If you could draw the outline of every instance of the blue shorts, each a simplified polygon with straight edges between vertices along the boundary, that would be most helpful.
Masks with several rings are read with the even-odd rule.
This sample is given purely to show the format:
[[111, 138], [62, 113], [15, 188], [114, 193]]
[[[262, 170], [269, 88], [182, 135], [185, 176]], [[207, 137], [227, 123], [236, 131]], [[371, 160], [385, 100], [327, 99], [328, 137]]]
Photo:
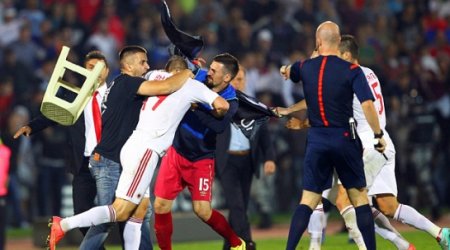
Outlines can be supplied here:
[[349, 130], [344, 128], [310, 128], [308, 134], [306, 151], [304, 165], [303, 189], [317, 193], [322, 193], [322, 191], [331, 187], [333, 171], [335, 169], [343, 185], [346, 189], [353, 188], [361, 188], [366, 186], [362, 156], [363, 151], [361, 142], [359, 138], [353, 140], [350, 135]]

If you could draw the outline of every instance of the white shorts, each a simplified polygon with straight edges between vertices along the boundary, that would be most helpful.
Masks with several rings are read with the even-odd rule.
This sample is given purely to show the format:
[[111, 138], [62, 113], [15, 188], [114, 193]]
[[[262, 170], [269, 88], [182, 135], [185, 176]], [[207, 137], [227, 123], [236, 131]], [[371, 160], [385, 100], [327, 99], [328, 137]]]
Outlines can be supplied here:
[[397, 196], [398, 192], [395, 174], [395, 152], [396, 151], [392, 152], [384, 151], [388, 159], [374, 179], [372, 184], [368, 190], [368, 195], [373, 196], [379, 194], [391, 194]]
[[120, 156], [122, 168], [123, 168], [116, 191], [116, 197], [127, 200], [135, 204], [139, 204], [143, 197], [149, 197], [149, 188], [154, 172], [159, 160], [159, 155], [148, 147], [149, 143], [147, 137], [133, 133], [124, 145], [121, 150]]
[[[376, 178], [381, 171], [385, 166], [387, 162], [386, 158], [380, 153], [373, 148], [368, 148], [370, 149], [365, 148], [363, 154], [364, 170], [366, 181], [366, 186], [368, 190], [370, 190]], [[394, 156], [395, 158], [395, 153]]]
[[[388, 159], [387, 161], [384, 156], [374, 149], [365, 149], [363, 157], [365, 174], [369, 197], [379, 194], [392, 194], [396, 197], [398, 192], [397, 187], [395, 173], [395, 151], [388, 148], [385, 153]], [[342, 184], [338, 178], [336, 172], [333, 174], [333, 180], [332, 187], [326, 190], [322, 193], [322, 197], [328, 199], [331, 203], [335, 205], [337, 193], [337, 186]]]
[[363, 156], [368, 192], [369, 197], [379, 194], [392, 194], [397, 197], [397, 186], [395, 174], [395, 158], [396, 152], [395, 147], [387, 131], [384, 131], [384, 138], [387, 144], [384, 153], [387, 158], [387, 160], [379, 153], [375, 150], [371, 141], [373, 141], [373, 132], [358, 133], [362, 141], [364, 149], [364, 158]]

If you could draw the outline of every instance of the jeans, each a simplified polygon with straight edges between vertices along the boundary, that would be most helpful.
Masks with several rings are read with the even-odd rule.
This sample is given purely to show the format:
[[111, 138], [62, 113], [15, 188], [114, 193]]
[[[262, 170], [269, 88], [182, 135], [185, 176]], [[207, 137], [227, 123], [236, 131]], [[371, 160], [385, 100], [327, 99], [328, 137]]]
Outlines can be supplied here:
[[147, 207], [147, 212], [144, 218], [143, 223], [141, 229], [141, 238], [139, 250], [153, 250], [153, 246], [151, 240], [151, 236], [150, 231], [151, 229], [150, 220], [152, 216], [152, 206], [150, 201], [148, 208]]
[[[83, 161], [82, 165], [78, 173], [74, 174], [72, 182], [73, 193], [73, 199], [74, 213], [77, 214], [87, 211], [95, 206], [95, 199], [97, 191], [96, 188], [96, 183], [88, 167], [89, 163], [89, 158], [85, 157]], [[82, 232], [83, 236], [88, 232], [89, 227], [85, 228], [78, 229]]]
[[[90, 162], [90, 171], [96, 182], [97, 190], [97, 205], [99, 206], [112, 204], [115, 198], [115, 192], [120, 177], [121, 169], [121, 164], [101, 156], [100, 157], [99, 161], [94, 160], [91, 155]], [[85, 250], [100, 249], [102, 246], [114, 224], [115, 223], [107, 223], [101, 225], [93, 226], [89, 229], [80, 246], [80, 250], [87, 249]], [[152, 213], [151, 204], [147, 211], [141, 230], [141, 238], [140, 249], [152, 250], [153, 248], [150, 237], [150, 218]], [[123, 224], [121, 228], [123, 230]]]
[[[89, 161], [90, 171], [96, 182], [97, 194], [96, 200], [97, 202], [97, 206], [110, 205], [112, 204], [115, 198], [115, 191], [120, 177], [121, 169], [121, 165], [118, 163], [101, 156], [97, 162], [92, 156]], [[80, 246], [80, 249], [92, 250], [93, 249], [101, 249], [103, 244], [107, 237], [114, 223], [105, 223], [97, 226], [93, 226], [89, 229]]]

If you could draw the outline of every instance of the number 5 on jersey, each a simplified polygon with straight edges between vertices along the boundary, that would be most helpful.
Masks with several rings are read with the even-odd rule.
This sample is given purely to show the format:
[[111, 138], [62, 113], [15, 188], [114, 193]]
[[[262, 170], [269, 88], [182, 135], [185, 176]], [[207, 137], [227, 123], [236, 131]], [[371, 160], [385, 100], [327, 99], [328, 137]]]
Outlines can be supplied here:
[[379, 115], [381, 115], [382, 114], [384, 110], [384, 106], [383, 97], [377, 90], [376, 88], [379, 86], [379, 82], [375, 82], [371, 84], [372, 90], [373, 88], [373, 92], [375, 96], [375, 97], [379, 102], [380, 103], [378, 111]]

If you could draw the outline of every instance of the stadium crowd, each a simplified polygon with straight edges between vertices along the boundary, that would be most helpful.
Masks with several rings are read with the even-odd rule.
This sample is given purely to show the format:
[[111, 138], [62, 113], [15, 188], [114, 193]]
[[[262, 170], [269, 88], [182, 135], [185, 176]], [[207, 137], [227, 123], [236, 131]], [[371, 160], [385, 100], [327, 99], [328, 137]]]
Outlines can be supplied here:
[[[373, 69], [381, 80], [388, 119], [387, 125], [397, 149], [399, 199], [417, 207], [431, 209], [434, 220], [438, 218], [442, 209], [450, 206], [450, 181], [446, 178], [450, 173], [450, 40], [450, 2], [442, 0], [415, 1], [409, 0], [229, 0], [169, 0], [168, 4], [174, 21], [183, 31], [204, 37], [205, 44], [201, 56], [209, 63], [213, 56], [222, 52], [228, 52], [236, 56], [247, 70], [247, 93], [258, 98], [269, 106], [288, 106], [300, 100], [303, 94], [300, 86], [284, 82], [279, 73], [280, 66], [308, 56], [314, 49], [314, 35], [316, 26], [326, 20], [334, 21], [342, 28], [341, 34], [354, 34], [360, 45], [360, 63]], [[118, 72], [118, 51], [123, 45], [132, 44], [140, 45], [147, 49], [151, 69], [163, 68], [169, 57], [168, 48], [170, 43], [163, 30], [159, 17], [160, 0], [134, 0], [130, 1], [110, 0], [25, 0], [3, 0], [0, 4], [0, 127], [2, 140], [12, 151], [8, 190], [9, 226], [24, 227], [36, 217], [61, 214], [61, 187], [69, 182], [70, 176], [65, 172], [66, 136], [63, 129], [53, 128], [30, 138], [12, 139], [12, 135], [31, 118], [39, 114], [40, 103], [62, 45], [71, 47], [71, 61], [81, 65], [85, 53], [95, 48], [102, 51], [109, 63], [112, 79]], [[306, 131], [289, 131], [283, 126], [286, 119], [270, 120], [270, 128], [277, 153], [277, 170], [272, 192], [274, 211], [290, 211], [299, 200]], [[77, 79], [76, 75], [68, 73], [67, 77]]]

